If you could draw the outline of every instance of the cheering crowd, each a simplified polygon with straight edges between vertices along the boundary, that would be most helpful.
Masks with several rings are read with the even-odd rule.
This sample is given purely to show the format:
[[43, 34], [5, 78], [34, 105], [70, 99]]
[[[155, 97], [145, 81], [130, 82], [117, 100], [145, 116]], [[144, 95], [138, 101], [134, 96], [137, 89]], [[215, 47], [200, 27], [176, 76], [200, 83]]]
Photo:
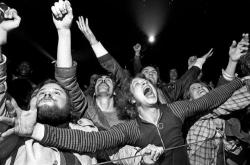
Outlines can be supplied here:
[[[80, 31], [88, 41], [100, 65], [108, 72], [104, 75], [94, 74], [90, 79], [90, 83], [87, 89], [81, 89], [77, 79], [77, 61], [73, 61], [71, 50], [71, 26], [73, 22], [73, 10], [69, 1], [60, 0], [51, 7], [53, 22], [58, 34], [57, 52], [54, 79], [49, 79], [37, 85], [27, 80], [30, 85], [25, 91], [14, 90], [16, 85], [23, 82], [26, 78], [20, 76], [15, 79], [15, 85], [6, 83], [7, 55], [2, 54], [2, 46], [7, 43], [8, 32], [19, 27], [21, 19], [16, 10], [9, 7], [4, 13], [5, 19], [0, 24], [0, 165], [78, 165], [101, 164], [123, 164], [138, 165], [143, 164], [186, 165], [245, 165], [250, 163], [248, 156], [250, 140], [250, 112], [248, 108], [250, 100], [249, 52], [249, 35], [245, 32], [239, 42], [233, 41], [229, 49], [229, 57], [227, 67], [222, 70], [220, 77], [215, 85], [201, 81], [203, 65], [213, 54], [213, 49], [200, 57], [193, 56], [189, 58], [187, 71], [179, 77], [176, 69], [170, 69], [170, 82], [166, 83], [161, 79], [158, 67], [153, 65], [145, 66], [141, 63], [141, 44], [134, 45], [134, 68], [133, 73], [126, 69], [122, 68], [118, 61], [104, 47], [91, 30], [87, 18], [79, 16], [76, 23]], [[238, 63], [243, 74], [242, 78], [237, 76], [236, 70]]]

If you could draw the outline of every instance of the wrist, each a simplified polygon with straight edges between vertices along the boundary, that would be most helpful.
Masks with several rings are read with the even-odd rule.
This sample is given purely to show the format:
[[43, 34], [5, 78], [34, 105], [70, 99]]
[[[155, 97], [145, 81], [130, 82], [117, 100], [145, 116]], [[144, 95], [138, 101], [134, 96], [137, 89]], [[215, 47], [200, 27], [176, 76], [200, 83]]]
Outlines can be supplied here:
[[236, 60], [235, 60], [230, 57], [229, 60], [228, 64], [229, 63], [236, 64], [238, 63], [238, 59]]
[[45, 132], [45, 128], [43, 124], [37, 123], [36, 123], [34, 127], [33, 131], [31, 135], [31, 138], [36, 139], [34, 140], [41, 141], [43, 139]]
[[140, 56], [140, 52], [135, 52], [135, 56], [139, 56], [138, 57]]
[[89, 41], [91, 46], [94, 45], [98, 44], [100, 42], [95, 39], [94, 39]]
[[57, 29], [58, 33], [58, 35], [67, 35], [71, 33], [71, 30], [69, 28], [66, 28], [62, 29]]

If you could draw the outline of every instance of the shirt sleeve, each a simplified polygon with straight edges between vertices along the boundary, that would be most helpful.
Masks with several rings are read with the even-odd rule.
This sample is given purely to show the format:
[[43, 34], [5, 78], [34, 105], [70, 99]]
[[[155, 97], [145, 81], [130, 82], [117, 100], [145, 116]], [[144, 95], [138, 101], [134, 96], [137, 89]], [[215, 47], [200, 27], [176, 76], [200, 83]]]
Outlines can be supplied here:
[[73, 105], [73, 107], [71, 113], [72, 117], [77, 120], [83, 115], [86, 110], [87, 106], [87, 100], [77, 81], [76, 73], [77, 63], [75, 62], [73, 62], [73, 66], [69, 68], [60, 68], [56, 66], [55, 67], [55, 77], [59, 84], [60, 84], [68, 91], [69, 95], [70, 98]]
[[212, 109], [216, 108], [223, 103], [232, 95], [234, 91], [241, 87], [243, 83], [240, 79], [236, 78], [236, 79], [229, 83], [214, 89], [207, 94], [200, 98], [191, 101], [187, 100], [183, 101], [178, 101], [168, 105], [175, 115], [181, 119], [183, 122], [186, 117], [194, 116], [197, 113], [205, 112]]
[[250, 103], [250, 92], [248, 90], [247, 86], [243, 86], [243, 87], [234, 92], [232, 96], [223, 104], [214, 110], [213, 109], [213, 113], [214, 113], [219, 116], [220, 115], [225, 115], [231, 113], [231, 112], [243, 109], [249, 105]]
[[7, 79], [6, 68], [7, 70], [6, 61], [7, 61], [6, 56], [3, 55], [3, 60], [0, 64], [0, 116], [6, 116], [7, 114], [6, 109], [5, 111], [5, 106], [6, 94], [7, 88], [6, 77]]
[[139, 130], [137, 126], [136, 121], [132, 120], [134, 121], [130, 121], [123, 123], [121, 123], [112, 127], [108, 130], [97, 132], [86, 132], [79, 130], [75, 130], [59, 128], [53, 127], [45, 124], [45, 133], [43, 138], [41, 142], [42, 143], [49, 146], [55, 147], [59, 149], [69, 150], [73, 152], [81, 153], [86, 152], [95, 152], [95, 151], [107, 149], [127, 144], [133, 145], [139, 138]]
[[198, 76], [201, 71], [199, 67], [195, 66], [192, 67], [184, 73], [176, 82], [175, 84], [174, 82], [174, 87], [170, 90], [169, 91], [167, 87], [165, 87], [164, 92], [167, 92], [171, 99], [171, 103], [172, 102], [176, 101], [182, 98], [184, 93], [187, 88], [189, 88], [190, 84], [195, 80], [196, 80]]
[[123, 87], [126, 83], [129, 80], [130, 76], [120, 65], [110, 54], [107, 54], [99, 58], [98, 59], [98, 60], [102, 67], [114, 76], [115, 78], [116, 83], [118, 83], [118, 87], [119, 86]]

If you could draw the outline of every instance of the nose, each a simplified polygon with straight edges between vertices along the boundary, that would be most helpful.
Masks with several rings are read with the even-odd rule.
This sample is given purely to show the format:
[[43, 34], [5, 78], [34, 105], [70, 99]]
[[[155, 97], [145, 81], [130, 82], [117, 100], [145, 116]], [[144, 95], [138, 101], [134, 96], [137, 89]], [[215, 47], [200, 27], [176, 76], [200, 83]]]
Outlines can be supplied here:
[[50, 97], [51, 97], [51, 93], [50, 92], [46, 92], [44, 95], [45, 98]]
[[142, 85], [146, 85], [148, 82], [147, 81], [143, 81], [142, 84]]
[[105, 78], [102, 78], [101, 82], [104, 83], [105, 82]]

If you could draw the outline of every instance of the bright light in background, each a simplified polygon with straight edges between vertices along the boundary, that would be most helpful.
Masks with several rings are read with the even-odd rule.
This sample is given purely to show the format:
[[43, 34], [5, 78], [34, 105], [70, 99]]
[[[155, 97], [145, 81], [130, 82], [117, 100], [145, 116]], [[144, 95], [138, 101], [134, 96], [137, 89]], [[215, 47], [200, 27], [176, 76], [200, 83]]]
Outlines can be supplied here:
[[133, 0], [133, 9], [135, 14], [136, 22], [138, 26], [148, 38], [148, 41], [151, 43], [155, 42], [155, 36], [159, 35], [164, 26], [167, 21], [166, 18], [168, 11], [169, 5], [166, 0]]
[[149, 36], [148, 40], [150, 43], [154, 43], [155, 41], [155, 36]]

